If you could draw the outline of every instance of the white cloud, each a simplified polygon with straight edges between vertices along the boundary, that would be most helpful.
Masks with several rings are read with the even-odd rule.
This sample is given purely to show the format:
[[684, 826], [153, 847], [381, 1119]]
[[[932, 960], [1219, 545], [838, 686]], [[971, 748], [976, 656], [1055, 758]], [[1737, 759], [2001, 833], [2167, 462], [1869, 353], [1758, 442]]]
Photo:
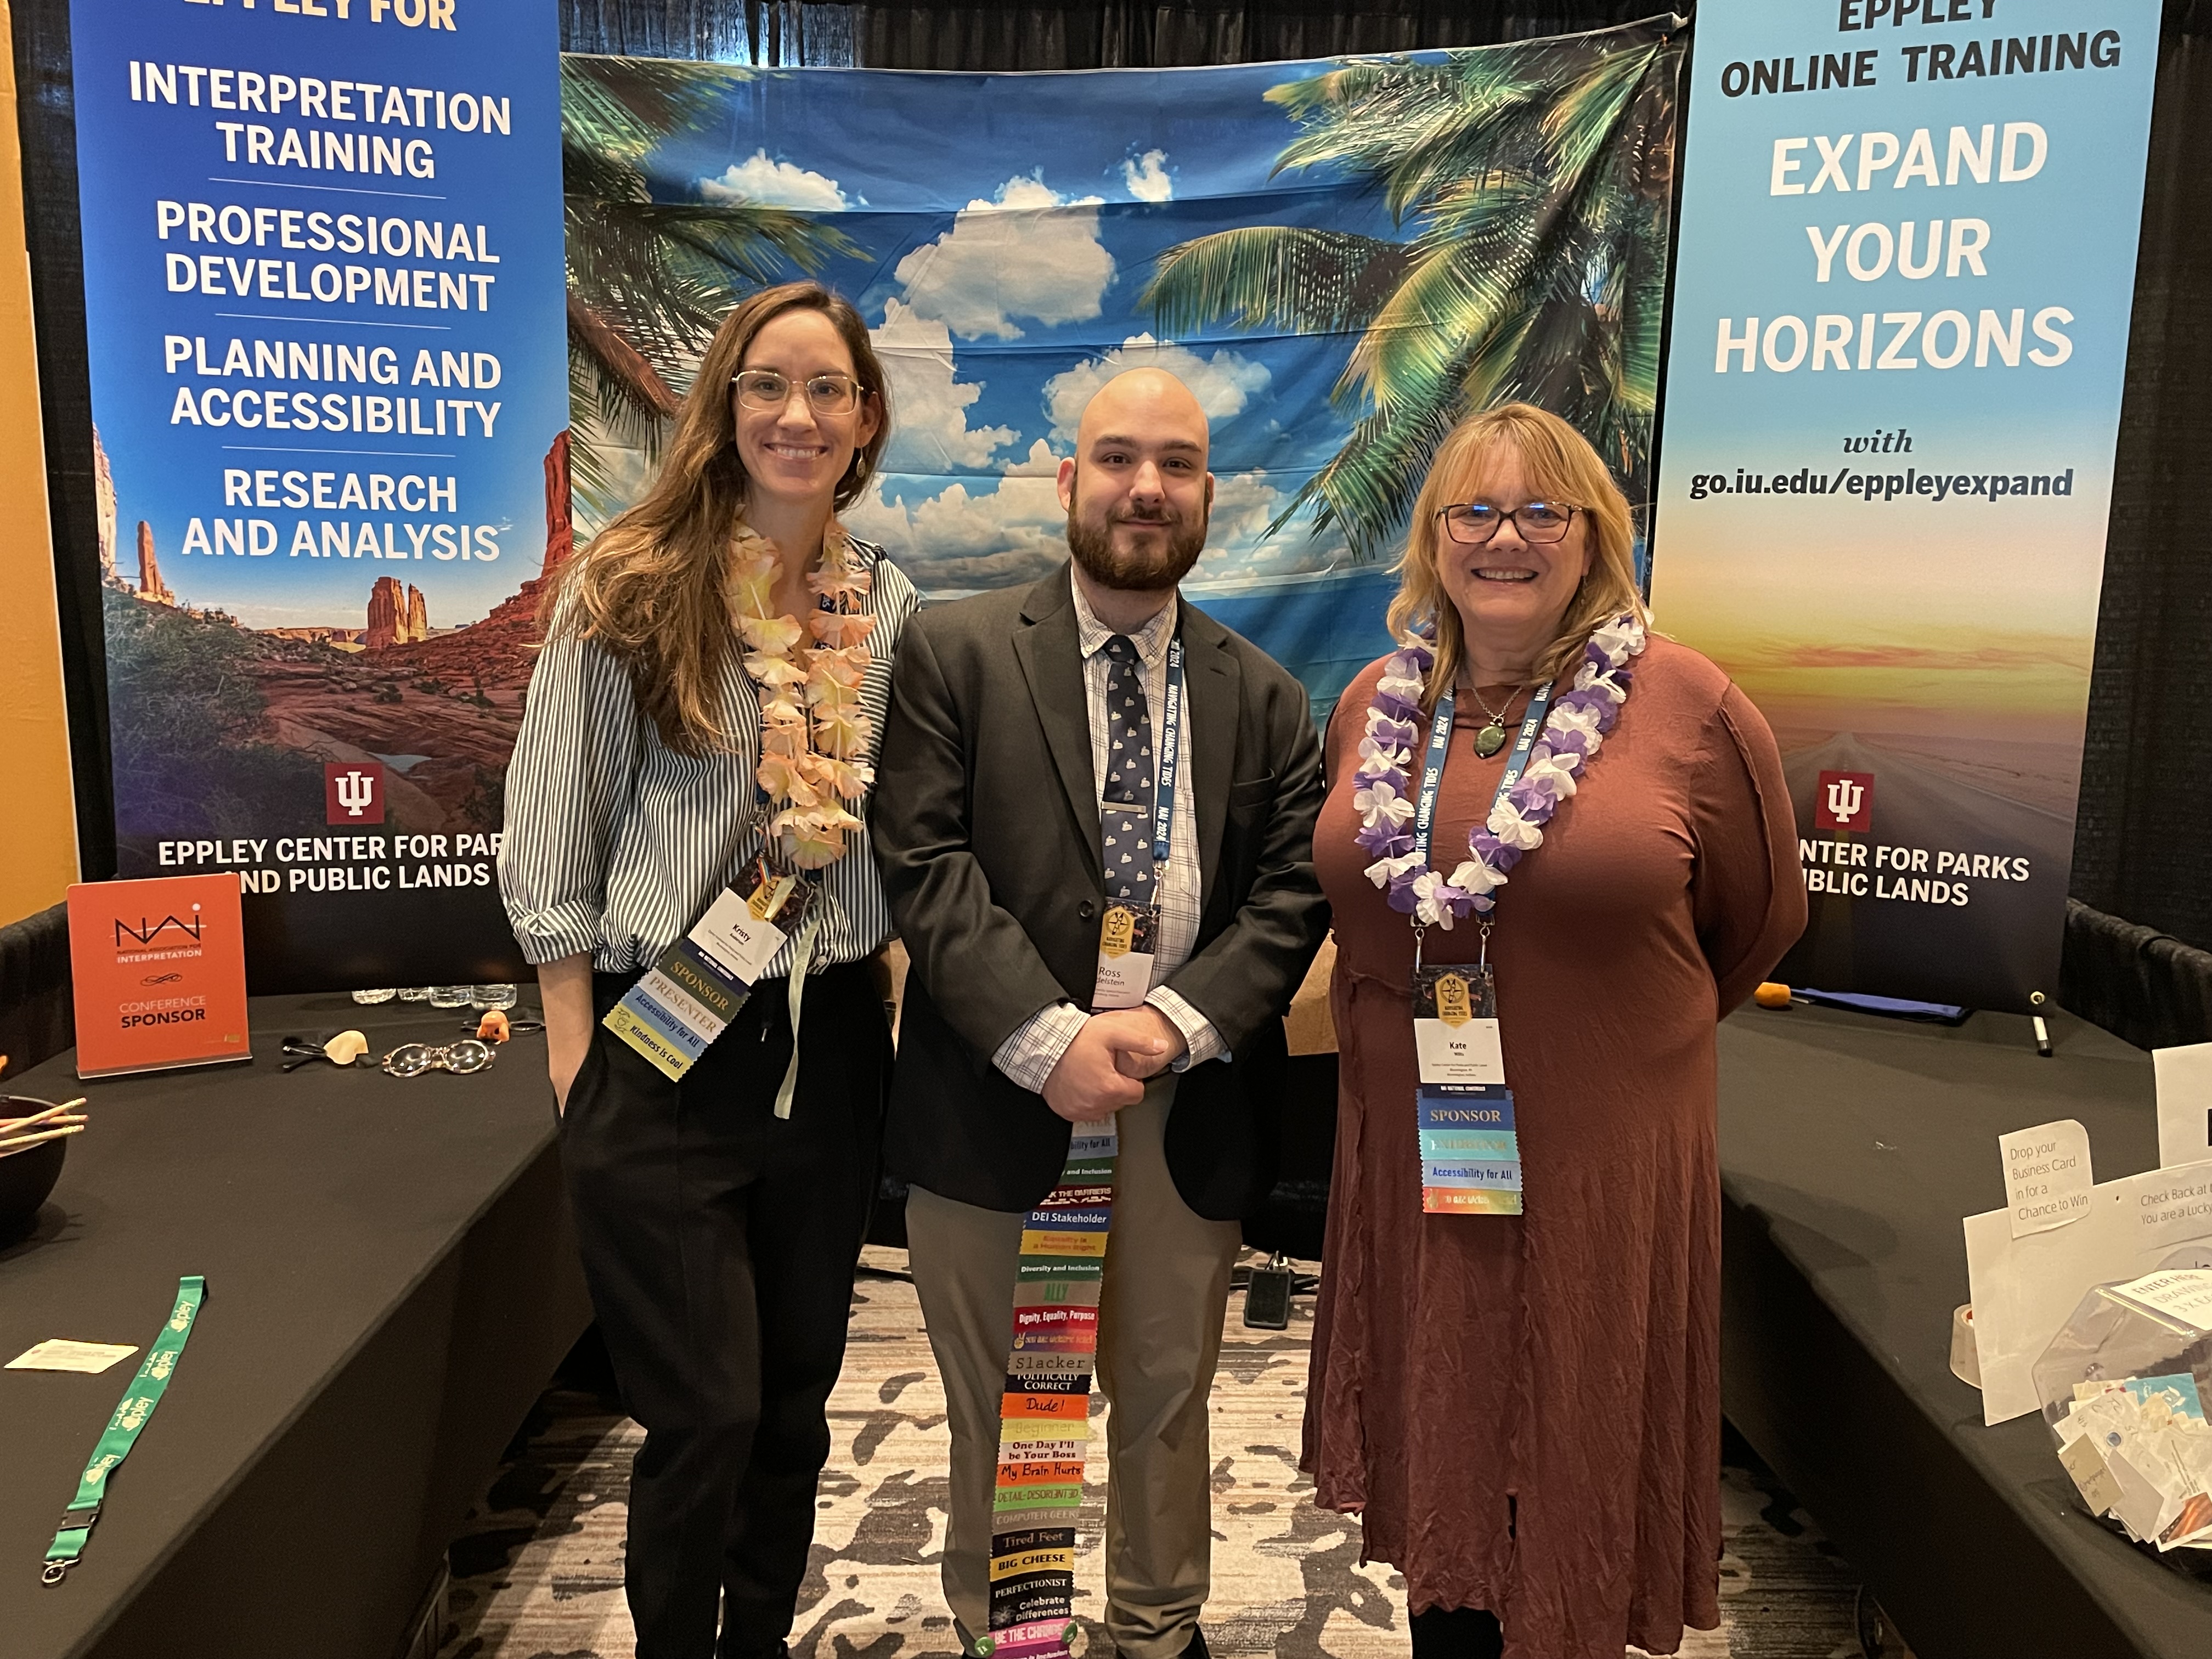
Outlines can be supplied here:
[[773, 206], [813, 212], [844, 211], [849, 205], [838, 181], [788, 162], [771, 161], [763, 149], [744, 162], [731, 165], [720, 178], [702, 178], [698, 185], [703, 199], [714, 204]]
[[1099, 389], [1118, 374], [1138, 368], [1157, 368], [1177, 376], [1196, 397], [1209, 422], [1220, 422], [1239, 415], [1271, 378], [1267, 368], [1224, 348], [1206, 358], [1175, 343], [1161, 343], [1146, 332], [1126, 339], [1122, 345], [1053, 377], [1045, 384], [1044, 395], [1054, 436], [1066, 441], [1073, 439], [1084, 409]]
[[1041, 476], [1033, 470], [1041, 458], [1049, 463], [1049, 453], [1040, 442], [1028, 463], [1002, 477], [995, 491], [974, 491], [960, 482], [917, 502], [884, 500], [882, 491], [896, 483], [886, 479], [874, 493], [842, 516], [854, 532], [882, 544], [926, 594], [939, 598], [1038, 580], [1066, 559], [1065, 516], [1057, 495], [1056, 465]]
[[1035, 210], [1061, 207], [1091, 207], [1103, 204], [1103, 198], [1094, 195], [1076, 198], [1066, 198], [1043, 183], [1041, 168], [1030, 175], [1017, 176], [1000, 186], [992, 200], [971, 199], [966, 210], [970, 213], [999, 210]]
[[1130, 195], [1136, 199], [1150, 203], [1164, 203], [1172, 198], [1173, 181], [1165, 168], [1165, 151], [1155, 149], [1145, 152], [1140, 157], [1125, 160], [1122, 164], [1125, 182]]
[[895, 298], [886, 301], [884, 322], [871, 334], [890, 383], [894, 433], [884, 461], [887, 471], [939, 476], [985, 468], [997, 451], [1018, 439], [1018, 432], [1007, 427], [968, 427], [968, 410], [983, 392], [983, 383], [957, 381], [950, 332], [945, 322], [918, 315], [910, 306]]
[[1097, 196], [1069, 201], [1033, 175], [1013, 178], [1000, 187], [994, 200], [974, 200], [957, 216], [952, 230], [910, 251], [895, 269], [908, 304], [917, 316], [940, 321], [962, 338], [1019, 338], [1024, 333], [1015, 319], [1024, 319], [1048, 326], [1096, 318], [1115, 270], [1114, 260], [1097, 239]]

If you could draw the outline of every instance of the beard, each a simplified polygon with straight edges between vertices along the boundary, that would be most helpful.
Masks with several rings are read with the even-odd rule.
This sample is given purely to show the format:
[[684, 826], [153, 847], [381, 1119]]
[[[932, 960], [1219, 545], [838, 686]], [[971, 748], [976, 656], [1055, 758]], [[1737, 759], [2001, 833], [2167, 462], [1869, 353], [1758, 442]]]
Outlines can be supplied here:
[[1181, 519], [1139, 520], [1128, 522], [1162, 526], [1169, 529], [1164, 545], [1152, 554], [1123, 554], [1114, 544], [1112, 526], [1097, 526], [1079, 518], [1080, 497], [1068, 513], [1065, 535], [1073, 557], [1085, 574], [1103, 588], [1122, 591], [1157, 591], [1175, 586], [1195, 564], [1204, 550], [1207, 523], [1204, 514], [1194, 524]]

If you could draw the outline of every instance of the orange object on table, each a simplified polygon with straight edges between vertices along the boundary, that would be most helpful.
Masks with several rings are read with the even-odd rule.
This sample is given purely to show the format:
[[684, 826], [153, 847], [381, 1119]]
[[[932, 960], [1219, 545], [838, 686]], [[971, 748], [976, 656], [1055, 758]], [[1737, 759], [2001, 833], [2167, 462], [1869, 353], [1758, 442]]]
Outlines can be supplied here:
[[1785, 1009], [1790, 1006], [1792, 1000], [1790, 988], [1784, 984], [1768, 981], [1759, 985], [1753, 994], [1753, 1000], [1759, 1006], [1772, 1009]]
[[501, 1010], [492, 1010], [485, 1012], [479, 1024], [477, 1033], [478, 1039], [495, 1043], [504, 1043], [511, 1038], [511, 1029], [507, 1016]]

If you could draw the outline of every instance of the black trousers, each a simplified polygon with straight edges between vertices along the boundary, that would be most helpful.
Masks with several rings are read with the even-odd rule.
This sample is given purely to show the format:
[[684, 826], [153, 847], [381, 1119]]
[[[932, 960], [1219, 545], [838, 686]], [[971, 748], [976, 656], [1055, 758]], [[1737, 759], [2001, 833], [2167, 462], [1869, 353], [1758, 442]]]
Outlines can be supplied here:
[[[786, 980], [764, 981], [680, 1085], [597, 1025], [564, 1113], [560, 1146], [588, 1285], [627, 1411], [647, 1431], [630, 1477], [625, 1581], [640, 1659], [749, 1659], [774, 1653], [789, 1632], [812, 1540], [817, 1477], [830, 1449], [824, 1406], [842, 1364], [854, 1270], [875, 1187], [890, 1040], [870, 969], [863, 963], [830, 968], [805, 985], [799, 1082], [790, 1119], [777, 1121], [772, 1109], [792, 1049]], [[598, 975], [594, 997], [603, 1018], [632, 977]]]

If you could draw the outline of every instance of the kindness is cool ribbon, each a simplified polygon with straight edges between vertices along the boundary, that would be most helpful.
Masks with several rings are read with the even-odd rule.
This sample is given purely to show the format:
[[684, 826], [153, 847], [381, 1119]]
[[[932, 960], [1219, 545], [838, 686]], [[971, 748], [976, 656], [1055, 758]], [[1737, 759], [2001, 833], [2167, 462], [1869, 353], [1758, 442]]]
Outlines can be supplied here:
[[1059, 1183], [1024, 1220], [994, 1499], [988, 1634], [977, 1645], [996, 1659], [1065, 1659], [1073, 1630], [1073, 1561], [1089, 1436], [1089, 1398], [1097, 1352], [1100, 1295], [1111, 1216], [1118, 1138], [1109, 1122], [1103, 1133], [1075, 1133]]

